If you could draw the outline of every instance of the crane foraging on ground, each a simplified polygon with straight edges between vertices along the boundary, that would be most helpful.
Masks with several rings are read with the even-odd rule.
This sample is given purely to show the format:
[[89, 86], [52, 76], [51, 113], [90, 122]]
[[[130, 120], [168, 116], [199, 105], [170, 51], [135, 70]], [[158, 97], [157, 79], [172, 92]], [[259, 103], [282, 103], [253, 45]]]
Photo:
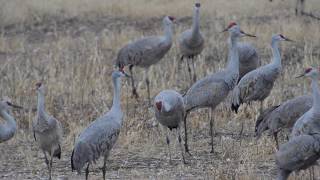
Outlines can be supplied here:
[[239, 77], [238, 81], [240, 81], [244, 75], [260, 66], [260, 61], [258, 53], [256, 49], [252, 44], [245, 42], [239, 42], [237, 46], [238, 47], [239, 61]]
[[[33, 128], [34, 138], [37, 142], [44, 155], [45, 159], [45, 164], [46, 162], [49, 172], [49, 179], [52, 179], [52, 165], [54, 157], [61, 158], [61, 148], [63, 132], [61, 123], [56, 119], [48, 114], [45, 110], [45, 91], [43, 83], [40, 82], [36, 84], [37, 100], [37, 113], [35, 118], [33, 122]], [[47, 154], [48, 154], [50, 159], [48, 159]]]
[[313, 102], [312, 107], [297, 120], [294, 125], [291, 136], [294, 137], [294, 136], [298, 136], [302, 134], [309, 134], [320, 133], [320, 123], [319, 125], [320, 119], [320, 93], [318, 85], [319, 73], [319, 69], [317, 68], [307, 68], [304, 73], [304, 74], [298, 77], [310, 77], [312, 81], [311, 83], [312, 93]]
[[273, 106], [267, 109], [262, 112], [257, 119], [255, 129], [255, 135], [257, 138], [261, 138], [260, 137], [264, 131], [269, 130], [270, 134], [273, 134], [276, 144], [277, 149], [279, 149], [278, 140], [277, 136], [278, 132], [285, 128], [293, 129], [292, 128], [293, 126], [299, 117], [303, 115], [306, 112], [312, 107], [312, 96], [308, 95], [304, 95], [286, 101], [281, 104], [277, 106]]
[[276, 161], [278, 172], [278, 180], [286, 180], [289, 176], [291, 172], [299, 170], [306, 169], [311, 166], [315, 165], [317, 161], [320, 157], [320, 126], [319, 122], [320, 118], [320, 93], [317, 80], [318, 82], [319, 70], [316, 68], [308, 68], [302, 76], [306, 76], [312, 79], [313, 104], [312, 108], [299, 118], [295, 124], [289, 142], [281, 145], [279, 150], [276, 154]]
[[167, 16], [163, 18], [164, 36], [157, 36], [145, 37], [136, 41], [130, 43], [126, 45], [119, 50], [115, 64], [120, 68], [128, 65], [129, 67], [131, 77], [132, 93], [138, 99], [138, 94], [136, 90], [132, 69], [134, 66], [138, 66], [144, 68], [145, 72], [145, 80], [146, 82], [149, 101], [149, 104], [151, 104], [150, 93], [150, 88], [149, 86], [150, 82], [148, 76], [149, 67], [154, 64], [160, 61], [164, 56], [170, 49], [172, 45], [172, 38], [173, 34], [172, 29], [175, 18], [171, 16]]
[[[181, 55], [181, 60], [182, 60], [187, 57], [187, 62], [189, 75], [190, 77], [191, 83], [194, 83], [196, 80], [196, 74], [194, 64], [194, 57], [200, 54], [202, 51], [204, 47], [204, 39], [202, 34], [200, 31], [200, 3], [196, 3], [194, 8], [193, 21], [192, 28], [187, 30], [183, 32], [182, 33], [179, 38], [179, 47]], [[189, 59], [191, 59], [192, 66], [193, 70], [193, 75], [192, 77]]]
[[0, 125], [0, 143], [7, 141], [13, 137], [16, 131], [17, 127], [17, 126], [16, 122], [14, 118], [11, 114], [10, 112], [11, 108], [15, 108], [22, 109], [22, 107], [18, 106], [13, 104], [7, 100], [3, 100], [1, 101], [0, 102], [0, 117], [2, 117], [5, 121], [5, 123], [1, 124]]
[[88, 179], [89, 171], [89, 164], [96, 162], [103, 155], [103, 165], [102, 169], [103, 175], [103, 179], [105, 179], [106, 171], [106, 165], [107, 159], [112, 148], [116, 142], [118, 138], [122, 124], [123, 116], [121, 109], [121, 104], [120, 100], [121, 94], [121, 77], [128, 76], [121, 67], [120, 70], [114, 71], [112, 74], [112, 80], [114, 88], [114, 92], [113, 103], [110, 111], [104, 114], [99, 118], [92, 122], [86, 129], [82, 131], [77, 140], [74, 147], [71, 158], [71, 164], [72, 170], [76, 170], [80, 174], [83, 167], [87, 164], [86, 171], [86, 179]]
[[211, 152], [213, 152], [213, 122], [214, 124], [213, 116], [213, 112], [217, 105], [218, 105], [226, 98], [228, 94], [235, 86], [238, 81], [239, 73], [239, 57], [238, 53], [237, 44], [238, 38], [245, 36], [254, 37], [254, 36], [243, 32], [235, 22], [233, 22], [222, 32], [229, 31], [229, 53], [227, 67], [223, 70], [219, 72], [214, 73], [203, 78], [199, 80], [191, 86], [184, 96], [184, 101], [186, 113], [184, 120], [185, 132], [185, 151], [189, 153], [187, 141], [187, 130], [186, 121], [188, 113], [192, 110], [199, 108], [211, 108], [210, 128], [211, 142]]
[[278, 77], [282, 69], [280, 51], [279, 53], [278, 43], [281, 41], [287, 41], [291, 42], [292, 40], [289, 39], [280, 34], [277, 34], [272, 36], [271, 44], [273, 56], [272, 62], [266, 65], [260, 67], [248, 73], [242, 78], [234, 89], [232, 93], [232, 104], [231, 109], [237, 113], [239, 108], [241, 104], [246, 103], [253, 101], [260, 101], [260, 114], [263, 110], [263, 103], [264, 99], [268, 97], [273, 87], [275, 81]]
[[[183, 162], [185, 163], [184, 153], [183, 150], [181, 142], [180, 124], [183, 118], [185, 113], [182, 95], [177, 92], [173, 90], [163, 90], [156, 96], [154, 102], [155, 114], [156, 118], [159, 122], [161, 124], [171, 130], [176, 129], [177, 134]], [[170, 140], [167, 132], [166, 140], [168, 147], [170, 158], [170, 163], [171, 161]]]

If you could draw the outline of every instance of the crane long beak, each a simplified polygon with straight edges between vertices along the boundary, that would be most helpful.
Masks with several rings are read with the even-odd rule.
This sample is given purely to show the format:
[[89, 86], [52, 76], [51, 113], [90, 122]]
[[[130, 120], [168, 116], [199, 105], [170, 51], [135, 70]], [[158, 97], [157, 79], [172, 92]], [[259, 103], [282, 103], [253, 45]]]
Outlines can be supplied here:
[[288, 38], [284, 38], [285, 41], [292, 42], [297, 42]]
[[302, 75], [296, 76], [296, 78], [300, 78], [305, 76], [305, 74], [300, 74]]
[[243, 31], [240, 32], [246, 36], [251, 37], [257, 37], [255, 35], [249, 34]]
[[23, 108], [22, 106], [15, 105], [9, 102], [7, 102], [8, 105], [14, 108], [20, 109], [24, 109]]
[[223, 33], [229, 30], [228, 29], [228, 28], [225, 29], [219, 33]]

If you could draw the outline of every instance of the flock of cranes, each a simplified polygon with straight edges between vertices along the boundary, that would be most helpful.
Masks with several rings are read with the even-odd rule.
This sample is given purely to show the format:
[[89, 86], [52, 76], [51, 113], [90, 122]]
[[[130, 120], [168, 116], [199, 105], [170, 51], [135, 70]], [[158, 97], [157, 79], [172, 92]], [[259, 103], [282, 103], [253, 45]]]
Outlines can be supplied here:
[[[190, 61], [194, 68], [193, 59], [204, 50], [204, 38], [200, 30], [200, 3], [195, 3], [192, 28], [183, 32], [178, 40], [182, 59], [187, 58], [188, 70], [192, 85], [184, 95], [172, 90], [162, 90], [154, 99], [153, 104], [156, 120], [171, 131], [175, 128], [181, 151], [182, 161], [186, 163], [184, 153], [189, 153], [187, 126], [187, 116], [193, 110], [201, 108], [211, 108], [210, 120], [211, 152], [214, 152], [213, 137], [214, 127], [214, 109], [230, 95], [232, 100], [231, 109], [237, 112], [240, 105], [254, 101], [261, 101], [260, 115], [257, 120], [255, 129], [257, 137], [260, 137], [265, 130], [269, 130], [274, 135], [278, 151], [275, 154], [279, 180], [287, 179], [291, 172], [296, 170], [305, 169], [315, 164], [320, 157], [320, 94], [318, 82], [320, 68], [308, 68], [300, 77], [306, 76], [312, 79], [312, 95], [305, 95], [287, 101], [280, 105], [274, 106], [263, 110], [263, 100], [268, 97], [282, 69], [279, 48], [279, 41], [293, 41], [280, 34], [272, 35], [271, 44], [273, 56], [271, 63], [258, 67], [261, 63], [256, 49], [248, 43], [238, 43], [238, 39], [245, 36], [251, 37], [255, 36], [242, 31], [237, 23], [232, 22], [223, 32], [229, 32], [228, 44], [229, 50], [227, 66], [220, 71], [206, 76], [198, 81], [193, 68], [193, 76], [190, 67]], [[119, 50], [115, 65], [118, 69], [112, 73], [112, 81], [114, 89], [114, 95], [111, 109], [93, 122], [81, 132], [75, 143], [71, 158], [71, 168], [80, 173], [85, 166], [86, 179], [88, 179], [90, 165], [103, 156], [103, 179], [106, 179], [106, 163], [111, 150], [118, 138], [121, 129], [123, 118], [121, 107], [121, 77], [131, 78], [132, 94], [138, 98], [132, 69], [135, 65], [145, 69], [145, 79], [147, 86], [149, 103], [151, 104], [148, 74], [149, 67], [162, 59], [172, 46], [174, 17], [168, 16], [163, 18], [164, 35], [148, 37], [129, 43]], [[34, 138], [44, 155], [49, 173], [49, 179], [51, 179], [52, 169], [52, 162], [54, 157], [61, 158], [63, 129], [61, 123], [56, 119], [48, 114], [45, 109], [45, 88], [42, 82], [36, 84], [36, 89], [38, 100], [37, 113], [33, 123]], [[0, 127], [0, 142], [6, 141], [13, 137], [17, 127], [14, 117], [10, 114], [11, 108], [23, 108], [13, 104], [8, 100], [0, 101], [0, 115], [5, 121]], [[276, 133], [285, 128], [293, 129], [288, 141], [279, 147]], [[180, 126], [184, 122], [184, 147], [183, 149]], [[171, 161], [170, 140], [167, 131], [166, 139]], [[124, 72], [124, 66], [129, 66], [130, 76]]]

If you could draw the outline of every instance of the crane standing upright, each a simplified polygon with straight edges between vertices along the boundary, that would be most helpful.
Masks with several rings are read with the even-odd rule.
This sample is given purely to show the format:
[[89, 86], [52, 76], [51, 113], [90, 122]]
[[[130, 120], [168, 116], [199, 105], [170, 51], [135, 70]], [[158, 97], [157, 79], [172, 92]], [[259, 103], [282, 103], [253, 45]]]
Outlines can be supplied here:
[[228, 94], [236, 85], [238, 81], [239, 73], [239, 58], [237, 46], [238, 38], [245, 36], [256, 37], [254, 36], [243, 32], [235, 22], [233, 22], [222, 32], [229, 31], [229, 50], [228, 63], [226, 69], [207, 76], [199, 80], [191, 86], [184, 96], [184, 101], [186, 113], [184, 120], [185, 132], [185, 151], [189, 153], [187, 141], [187, 128], [186, 121], [188, 113], [192, 110], [199, 108], [203, 108], [207, 107], [211, 108], [210, 128], [211, 142], [211, 152], [213, 152], [213, 125], [214, 121], [213, 116], [213, 112], [217, 105], [218, 105], [226, 98]]
[[151, 65], [155, 64], [161, 60], [170, 49], [172, 45], [172, 38], [173, 34], [172, 29], [175, 18], [171, 16], [167, 16], [163, 18], [164, 36], [157, 36], [145, 37], [136, 41], [130, 43], [126, 45], [119, 50], [115, 64], [120, 68], [127, 65], [129, 66], [130, 73], [131, 77], [132, 93], [138, 99], [138, 94], [136, 90], [132, 68], [136, 66], [144, 68], [145, 72], [145, 79], [147, 87], [148, 96], [149, 104], [151, 104], [150, 93], [150, 88], [149, 86], [150, 82], [148, 76], [148, 72]]
[[305, 169], [316, 164], [318, 159], [320, 158], [320, 126], [319, 122], [320, 116], [320, 91], [318, 86], [319, 70], [318, 68], [307, 68], [302, 76], [306, 76], [312, 78], [311, 88], [312, 86], [313, 99], [313, 103], [312, 108], [299, 118], [296, 122], [293, 128], [292, 135], [287, 143], [281, 145], [279, 151], [275, 155], [276, 159], [276, 163], [278, 171], [278, 180], [286, 180], [293, 171]]
[[114, 94], [113, 103], [110, 111], [104, 114], [100, 117], [94, 121], [81, 133], [76, 141], [72, 154], [71, 159], [71, 164], [72, 170], [76, 170], [80, 175], [83, 166], [87, 165], [86, 170], [86, 179], [88, 179], [89, 171], [89, 167], [91, 163], [95, 162], [102, 156], [104, 157], [102, 170], [103, 174], [103, 179], [105, 179], [106, 171], [106, 165], [107, 159], [112, 149], [118, 138], [122, 124], [123, 116], [121, 109], [121, 103], [120, 99], [121, 95], [121, 77], [128, 76], [121, 68], [120, 71], [114, 71], [112, 74], [112, 80], [114, 88]]
[[[42, 150], [45, 157], [45, 162], [47, 165], [49, 172], [49, 179], [52, 179], [52, 169], [53, 157], [61, 158], [61, 148], [63, 132], [61, 123], [54, 117], [49, 115], [45, 110], [45, 97], [44, 95], [45, 91], [43, 83], [40, 82], [36, 84], [37, 97], [38, 96], [37, 112], [36, 116], [33, 122], [33, 127], [34, 137], [35, 141], [37, 141], [40, 148]], [[50, 159], [48, 159], [47, 154], [49, 155]]]
[[272, 35], [271, 47], [272, 47], [273, 58], [272, 62], [266, 65], [260, 67], [248, 73], [242, 78], [234, 89], [232, 93], [232, 104], [231, 108], [237, 113], [239, 108], [241, 104], [246, 103], [253, 101], [260, 101], [260, 114], [263, 110], [263, 103], [264, 99], [268, 97], [273, 87], [275, 81], [278, 77], [282, 69], [281, 60], [278, 44], [281, 41], [293, 41], [280, 34]]
[[[196, 3], [194, 8], [192, 28], [182, 32], [179, 38], [179, 47], [181, 55], [181, 60], [182, 60], [187, 57], [187, 62], [189, 75], [190, 77], [191, 83], [193, 83], [197, 80], [194, 64], [194, 57], [198, 55], [203, 51], [204, 45], [204, 39], [203, 35], [200, 30], [200, 3]], [[191, 59], [192, 66], [193, 70], [193, 75], [192, 77], [189, 59]]]

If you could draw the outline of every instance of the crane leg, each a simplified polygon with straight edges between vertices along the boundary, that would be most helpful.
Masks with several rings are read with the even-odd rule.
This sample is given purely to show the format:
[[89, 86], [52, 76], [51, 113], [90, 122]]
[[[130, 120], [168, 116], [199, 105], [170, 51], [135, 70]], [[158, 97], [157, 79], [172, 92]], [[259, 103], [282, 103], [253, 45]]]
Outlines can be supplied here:
[[49, 169], [49, 161], [45, 152], [44, 150], [43, 153], [45, 158], [45, 162], [47, 166], [49, 172], [50, 167]]
[[53, 157], [54, 152], [52, 149], [50, 156], [49, 170], [49, 180], [53, 179], [52, 178], [52, 171]]
[[88, 180], [89, 172], [89, 165], [91, 164], [88, 163], [87, 167], [85, 172], [86, 180]]
[[178, 140], [181, 152], [182, 159], [184, 164], [186, 164], [186, 163], [185, 159], [182, 145], [181, 140], [182, 142], [181, 135], [181, 131], [179, 126], [177, 129], [177, 132]]
[[190, 65], [190, 61], [189, 63], [190, 59], [191, 58], [187, 58], [187, 66], [190, 80], [190, 86], [193, 84], [192, 79], [192, 75]]
[[277, 134], [279, 133], [275, 132], [273, 134], [276, 144], [276, 147], [278, 151], [279, 149], [278, 138]]
[[185, 138], [185, 145], [184, 143], [185, 148], [185, 152], [189, 154], [191, 156], [190, 152], [189, 151], [188, 145], [187, 141], [188, 143], [187, 138], [187, 121], [186, 123], [187, 117], [187, 112], [184, 118], [184, 124]]
[[170, 145], [170, 141], [168, 131], [168, 129], [166, 129], [166, 134], [167, 132], [166, 137], [166, 141], [168, 148], [169, 155], [170, 159], [170, 164], [172, 164], [171, 152]]
[[145, 71], [144, 75], [145, 77], [146, 86], [147, 86], [148, 99], [149, 107], [151, 105], [150, 90], [150, 82], [148, 76], [149, 68], [146, 68]]
[[193, 80], [192, 80], [194, 84], [197, 80], [196, 72], [195, 69], [194, 58], [193, 56], [191, 60], [192, 62], [191, 61], [192, 65], [193, 77]]
[[211, 112], [210, 125], [210, 129], [211, 143], [211, 149], [210, 153], [214, 153], [213, 140], [214, 133], [213, 128], [214, 121], [213, 114], [214, 108], [211, 108]]
[[263, 101], [264, 100], [260, 101], [260, 114], [262, 114], [263, 110]]
[[136, 89], [134, 81], [133, 70], [132, 72], [133, 66], [134, 65], [130, 65], [129, 68], [131, 79], [132, 92], [132, 96], [135, 96], [133, 97], [138, 98], [139, 97], [137, 92]]
[[103, 179], [105, 180], [106, 178], [105, 179], [106, 173], [106, 164], [107, 158], [105, 155], [104, 159], [104, 163], [102, 169], [103, 175]]

